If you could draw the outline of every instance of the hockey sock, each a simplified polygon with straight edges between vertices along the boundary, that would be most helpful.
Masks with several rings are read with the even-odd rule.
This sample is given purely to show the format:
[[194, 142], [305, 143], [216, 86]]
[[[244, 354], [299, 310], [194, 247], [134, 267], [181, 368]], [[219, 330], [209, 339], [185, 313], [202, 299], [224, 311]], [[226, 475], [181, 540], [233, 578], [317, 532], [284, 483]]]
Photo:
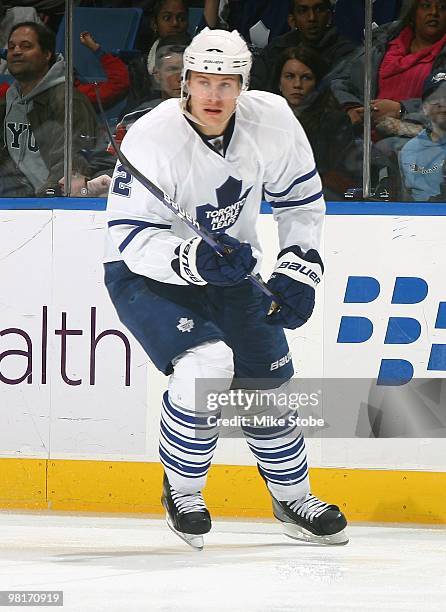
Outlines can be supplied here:
[[160, 431], [159, 455], [169, 482], [172, 488], [183, 493], [195, 493], [203, 489], [216, 445], [218, 437], [218, 428], [214, 426], [209, 426], [206, 414], [187, 409], [174, 404], [169, 397], [168, 391], [164, 393], [162, 405]]
[[233, 361], [232, 352], [226, 344], [221, 341], [210, 341], [189, 349], [173, 361], [174, 371], [169, 382], [169, 391], [164, 394], [161, 414], [159, 455], [170, 484], [179, 493], [195, 493], [203, 489], [216, 445], [220, 427], [208, 417], [212, 415], [218, 419], [219, 411], [210, 412], [206, 400], [210, 390], [224, 390], [229, 388], [233, 375]]
[[[310, 491], [305, 443], [303, 435], [294, 420], [287, 418], [292, 414], [297, 414], [288, 409], [272, 408], [268, 403], [265, 409], [260, 408], [259, 414], [272, 414], [280, 418], [272, 426], [258, 426], [254, 418], [249, 425], [243, 425], [242, 429], [249, 447], [253, 453], [263, 476], [267, 482], [269, 491], [279, 501], [291, 501], [304, 498]], [[267, 392], [267, 396], [273, 394], [278, 397], [280, 393], [286, 392], [288, 383], [284, 383], [281, 387]]]
[[302, 433], [297, 438], [279, 437], [272, 440], [257, 437], [251, 431], [249, 435], [245, 432], [247, 442], [257, 461], [263, 475], [267, 481], [270, 492], [279, 501], [291, 501], [304, 498], [310, 492], [308, 473], [308, 469], [304, 439]]

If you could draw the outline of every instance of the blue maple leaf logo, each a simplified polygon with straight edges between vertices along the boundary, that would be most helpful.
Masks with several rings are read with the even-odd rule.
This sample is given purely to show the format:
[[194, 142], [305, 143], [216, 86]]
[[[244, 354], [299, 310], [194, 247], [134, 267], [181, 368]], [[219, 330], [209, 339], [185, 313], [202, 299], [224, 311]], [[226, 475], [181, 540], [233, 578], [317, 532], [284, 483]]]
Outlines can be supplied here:
[[197, 219], [202, 226], [213, 232], [223, 232], [235, 224], [241, 212], [252, 187], [249, 187], [242, 195], [242, 181], [230, 176], [221, 186], [216, 189], [217, 206], [213, 205], [209, 203], [197, 206]]

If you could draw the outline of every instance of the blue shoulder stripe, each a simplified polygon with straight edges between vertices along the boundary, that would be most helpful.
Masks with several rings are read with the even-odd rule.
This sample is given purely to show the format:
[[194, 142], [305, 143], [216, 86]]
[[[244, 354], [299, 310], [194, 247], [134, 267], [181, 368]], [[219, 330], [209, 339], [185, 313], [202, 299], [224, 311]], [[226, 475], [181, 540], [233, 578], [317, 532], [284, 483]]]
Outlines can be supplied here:
[[272, 197], [282, 197], [286, 195], [290, 192], [293, 187], [306, 181], [314, 177], [317, 173], [316, 166], [313, 170], [306, 174], [301, 176], [294, 180], [288, 188], [281, 192], [276, 193], [267, 191], [269, 190], [264, 189], [265, 193]]
[[301, 206], [319, 200], [323, 195], [323, 191], [318, 192], [318, 193], [298, 201], [270, 202], [272, 209], [279, 208], [292, 207]]

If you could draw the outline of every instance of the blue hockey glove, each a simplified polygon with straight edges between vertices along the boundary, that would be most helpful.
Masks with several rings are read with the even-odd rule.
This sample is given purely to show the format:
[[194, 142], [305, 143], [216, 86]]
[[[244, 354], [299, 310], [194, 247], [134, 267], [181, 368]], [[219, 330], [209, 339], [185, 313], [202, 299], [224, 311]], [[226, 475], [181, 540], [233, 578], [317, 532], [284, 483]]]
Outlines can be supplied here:
[[172, 266], [176, 273], [190, 284], [201, 285], [209, 284], [220, 286], [230, 286], [238, 284], [252, 271], [257, 260], [253, 257], [251, 247], [248, 243], [241, 243], [236, 239], [226, 234], [221, 234], [217, 241], [229, 250], [228, 254], [221, 256], [210, 246], [198, 236], [183, 241], [175, 251], [178, 258], [172, 261]]
[[313, 312], [315, 301], [315, 289], [321, 281], [324, 268], [321, 258], [316, 250], [311, 249], [304, 255], [299, 246], [292, 246], [280, 251], [276, 266], [267, 286], [281, 301], [281, 309], [267, 316], [267, 322], [272, 325], [278, 325], [288, 329], [295, 329], [305, 324]]

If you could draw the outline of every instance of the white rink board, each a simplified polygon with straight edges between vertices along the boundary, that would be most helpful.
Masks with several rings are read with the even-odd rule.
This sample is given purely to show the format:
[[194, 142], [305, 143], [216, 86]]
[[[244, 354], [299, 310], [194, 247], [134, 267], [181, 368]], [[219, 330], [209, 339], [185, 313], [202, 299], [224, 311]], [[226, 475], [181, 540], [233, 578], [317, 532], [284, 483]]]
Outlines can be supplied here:
[[[32, 381], [15, 384], [0, 381], [0, 457], [80, 458], [137, 461], [156, 461], [160, 399], [167, 380], [149, 364], [142, 350], [119, 322], [102, 283], [103, 211], [28, 211], [0, 211], [0, 267], [2, 282], [0, 305], [0, 372], [3, 377], [19, 379], [26, 371], [27, 357], [4, 355], [7, 350], [27, 351], [25, 333], [32, 342]], [[426, 370], [432, 343], [446, 343], [446, 330], [434, 328], [439, 301], [446, 301], [444, 274], [446, 217], [327, 216], [325, 249], [326, 279], [320, 293], [315, 313], [307, 326], [288, 335], [297, 372], [302, 377], [376, 377], [382, 358], [404, 359], [413, 363], [416, 377], [443, 377], [443, 373]], [[310, 461], [313, 466], [359, 467], [446, 470], [443, 440], [324, 440], [309, 440]], [[421, 335], [415, 343], [402, 345], [384, 345], [385, 330], [389, 316], [411, 317], [421, 321]], [[421, 277], [430, 286], [426, 299], [417, 304], [390, 304], [395, 277]], [[343, 302], [348, 276], [369, 276], [378, 279], [381, 289], [379, 297], [370, 303], [356, 304]], [[373, 320], [374, 333], [367, 342], [339, 344], [337, 338], [341, 316], [362, 316]], [[216, 454], [217, 463], [254, 464], [242, 440], [223, 440]], [[278, 247], [272, 215], [262, 215], [258, 223], [262, 241], [267, 247], [264, 267], [266, 275], [271, 269]], [[102, 338], [94, 350], [91, 334], [92, 316], [97, 336], [108, 329], [125, 335], [130, 345], [130, 385], [126, 386], [126, 348], [122, 338], [112, 334]], [[47, 366], [41, 362], [45, 346]], [[19, 329], [23, 334], [5, 332]], [[92, 354], [95, 358], [95, 367], [92, 371]]]
[[[54, 342], [51, 395], [52, 399], [51, 457], [110, 457], [132, 459], [144, 459], [146, 454], [146, 435], [148, 371], [145, 353], [120, 324], [102, 281], [103, 273], [102, 265], [104, 213], [91, 211], [87, 212], [54, 211], [53, 306], [50, 327], [54, 330], [61, 327], [61, 312], [67, 312], [67, 328], [83, 333], [67, 337], [66, 360], [67, 379], [72, 382], [67, 385], [61, 374], [61, 338], [53, 335]], [[92, 347], [92, 315], [96, 329], [95, 339], [105, 330], [117, 330], [124, 334], [130, 345], [130, 385], [126, 385], [126, 347], [122, 339], [115, 335], [109, 335], [99, 340], [95, 351]], [[93, 374], [93, 354], [95, 359]]]
[[[446, 217], [418, 216], [414, 217], [370, 216], [333, 216], [326, 217], [325, 246], [325, 260], [326, 264], [324, 318], [324, 374], [325, 378], [350, 377], [377, 378], [381, 359], [401, 359], [409, 361], [414, 366], [414, 378], [445, 378], [446, 372], [426, 370], [432, 344], [446, 344], [446, 330], [435, 329], [438, 304], [446, 301], [446, 287], [444, 272], [446, 257]], [[444, 438], [432, 439], [323, 439], [318, 465], [326, 467], [350, 467], [446, 471], [446, 459], [444, 449]], [[373, 335], [368, 341], [355, 344], [337, 344], [341, 316], [360, 316], [369, 318], [373, 324]], [[369, 276], [378, 280], [380, 287], [379, 296], [369, 304], [343, 303], [348, 276]], [[421, 334], [417, 341], [409, 344], [384, 344], [389, 317], [410, 317], [420, 322]], [[422, 302], [413, 304], [391, 304], [396, 277], [421, 278], [428, 285], [428, 295]]]
[[[1, 211], [0, 216], [0, 276], [1, 280], [0, 315], [0, 350], [1, 354], [0, 369], [2, 377], [0, 383], [0, 456], [47, 457], [49, 448], [50, 412], [50, 398], [49, 385], [42, 385], [41, 375], [42, 335], [42, 307], [51, 299], [52, 289], [51, 267], [52, 257], [52, 212], [45, 211]], [[10, 384], [3, 381], [23, 378], [31, 368], [32, 381], [18, 384]], [[27, 356], [16, 354], [8, 355], [6, 351], [24, 351], [32, 356], [32, 364]]]
[[[329, 377], [346, 377], [346, 372], [353, 377], [377, 378], [381, 359], [406, 359], [414, 365], [414, 378], [435, 377], [445, 378], [446, 372], [427, 371], [430, 349], [433, 343], [446, 343], [446, 330], [434, 329], [439, 302], [446, 302], [446, 289], [444, 270], [446, 259], [446, 217], [416, 217], [408, 218], [385, 216], [327, 216], [325, 239], [326, 274], [324, 282], [326, 291], [324, 330], [324, 376]], [[341, 316], [365, 316], [373, 322], [373, 335], [370, 340], [354, 345], [336, 343]], [[421, 325], [421, 335], [417, 341], [406, 345], [384, 345], [388, 317], [408, 317], [416, 319]], [[362, 304], [343, 303], [348, 276], [371, 276], [379, 282], [380, 290], [379, 296], [371, 302]], [[391, 304], [395, 280], [399, 277], [423, 279], [429, 288], [427, 298], [415, 304]]]

